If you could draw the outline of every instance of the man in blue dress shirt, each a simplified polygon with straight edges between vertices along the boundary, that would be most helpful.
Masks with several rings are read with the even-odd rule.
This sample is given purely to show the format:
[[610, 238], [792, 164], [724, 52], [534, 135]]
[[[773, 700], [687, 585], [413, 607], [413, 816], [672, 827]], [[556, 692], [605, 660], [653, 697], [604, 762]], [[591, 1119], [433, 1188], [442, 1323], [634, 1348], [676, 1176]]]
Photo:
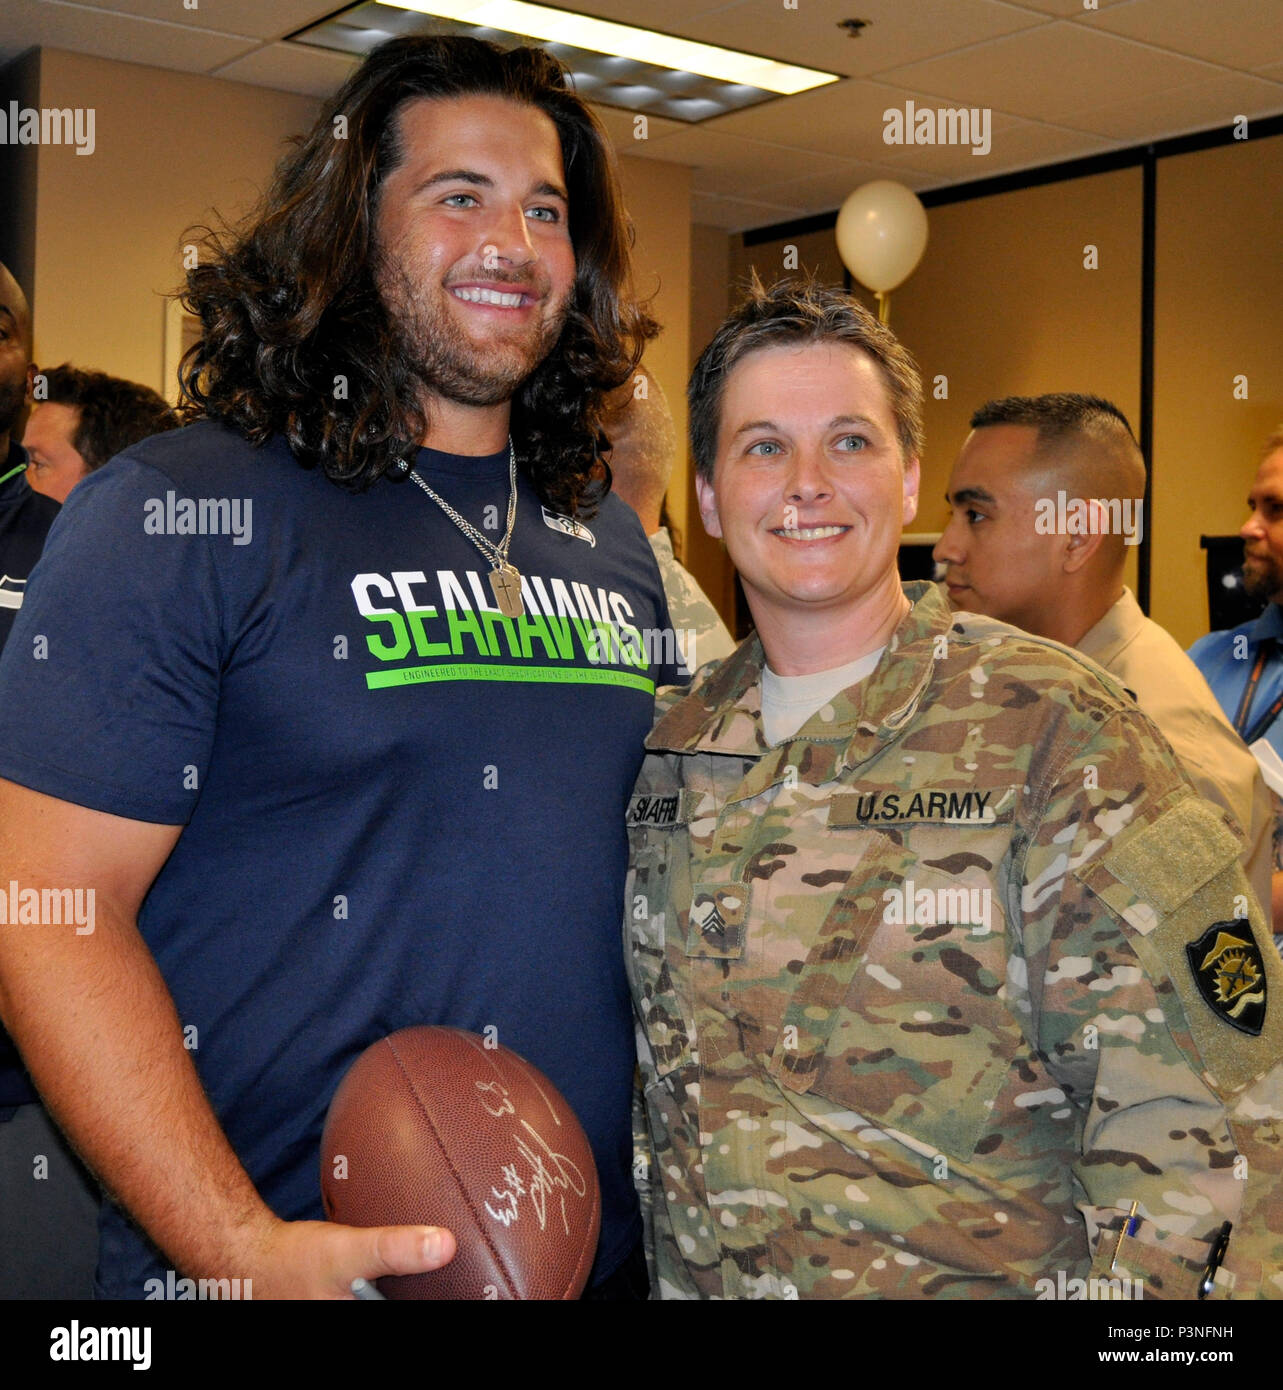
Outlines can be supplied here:
[[[1244, 540], [1244, 582], [1247, 593], [1267, 605], [1259, 617], [1231, 629], [1209, 633], [1190, 648], [1189, 653], [1241, 737], [1257, 755], [1278, 807], [1283, 808], [1283, 616], [1280, 606], [1283, 602], [1283, 425], [1266, 440], [1257, 474], [1248, 498], [1251, 514], [1239, 532]], [[1283, 923], [1283, 822], [1276, 825], [1273, 912], [1276, 940]]]

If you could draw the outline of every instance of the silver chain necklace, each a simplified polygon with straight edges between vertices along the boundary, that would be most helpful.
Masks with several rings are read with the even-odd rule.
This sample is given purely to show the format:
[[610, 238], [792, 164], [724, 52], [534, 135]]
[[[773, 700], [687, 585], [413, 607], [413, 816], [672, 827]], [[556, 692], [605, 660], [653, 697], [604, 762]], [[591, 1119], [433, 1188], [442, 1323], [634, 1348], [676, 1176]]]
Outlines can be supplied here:
[[403, 458], [398, 461], [399, 465], [408, 470], [410, 478], [437, 504], [492, 565], [488, 578], [495, 601], [499, 609], [506, 617], [515, 618], [522, 616], [521, 575], [507, 557], [514, 529], [517, 499], [515, 450], [510, 436], [509, 496], [505, 534], [498, 546], [484, 536], [432, 489]]

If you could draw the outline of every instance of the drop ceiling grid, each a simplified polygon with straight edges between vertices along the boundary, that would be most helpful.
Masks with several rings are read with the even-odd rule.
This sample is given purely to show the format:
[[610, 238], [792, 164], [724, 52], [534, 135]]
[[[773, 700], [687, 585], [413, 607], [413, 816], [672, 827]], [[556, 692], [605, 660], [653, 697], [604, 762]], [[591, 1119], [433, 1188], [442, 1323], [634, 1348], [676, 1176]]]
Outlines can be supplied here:
[[[643, 22], [668, 32], [841, 72], [847, 81], [693, 126], [652, 119], [647, 141], [634, 140], [631, 115], [597, 108], [622, 154], [692, 165], [696, 209], [733, 230], [835, 207], [848, 174], [854, 180], [887, 172], [920, 189], [1004, 172], [1283, 109], [1283, 3], [1265, 0], [1099, 0], [1099, 10], [1083, 11], [1081, 0], [800, 0], [796, 11], [777, 0], [635, 0], [570, 0], [576, 10], [621, 22]], [[1, 0], [0, 62], [37, 43], [320, 96], [341, 80], [347, 61], [280, 42], [282, 36], [341, 9], [331, 0], [205, 0], [184, 19], [180, 0]], [[992, 112], [993, 151], [981, 160], [967, 147], [885, 145], [883, 111], [914, 105], [986, 107]], [[846, 39], [837, 29], [838, 20], [856, 14], [873, 22], [864, 36]]]

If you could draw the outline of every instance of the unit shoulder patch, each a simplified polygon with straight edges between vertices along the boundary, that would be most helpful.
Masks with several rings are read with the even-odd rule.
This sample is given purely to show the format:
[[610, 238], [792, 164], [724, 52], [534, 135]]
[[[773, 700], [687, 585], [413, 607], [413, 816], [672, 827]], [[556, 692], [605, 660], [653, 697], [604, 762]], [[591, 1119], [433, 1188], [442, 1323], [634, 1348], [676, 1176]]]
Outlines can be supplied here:
[[1195, 942], [1186, 944], [1185, 953], [1201, 997], [1217, 1015], [1239, 1031], [1258, 1037], [1266, 1017], [1267, 987], [1264, 961], [1250, 927], [1244, 920], [1214, 922]]

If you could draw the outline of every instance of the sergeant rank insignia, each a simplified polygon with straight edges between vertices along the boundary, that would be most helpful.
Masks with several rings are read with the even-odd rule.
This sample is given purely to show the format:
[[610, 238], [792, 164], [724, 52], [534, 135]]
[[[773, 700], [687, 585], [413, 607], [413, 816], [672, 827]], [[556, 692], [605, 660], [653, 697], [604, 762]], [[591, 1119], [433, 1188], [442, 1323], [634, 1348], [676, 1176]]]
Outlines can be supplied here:
[[1241, 920], [1213, 923], [1197, 941], [1186, 945], [1185, 949], [1199, 992], [1215, 1013], [1236, 1029], [1254, 1036], [1260, 1035], [1266, 1012], [1266, 982], [1264, 965], [1259, 948], [1247, 923]]

